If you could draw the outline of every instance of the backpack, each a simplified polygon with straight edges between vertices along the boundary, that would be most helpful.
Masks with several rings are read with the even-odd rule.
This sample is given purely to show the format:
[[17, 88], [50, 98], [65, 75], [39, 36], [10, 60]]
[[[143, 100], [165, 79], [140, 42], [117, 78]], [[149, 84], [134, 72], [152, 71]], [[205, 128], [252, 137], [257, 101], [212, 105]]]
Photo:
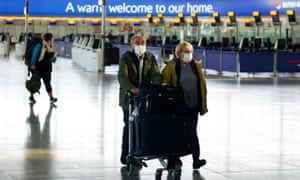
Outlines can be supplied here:
[[33, 54], [34, 49], [37, 44], [42, 43], [42, 39], [39, 37], [33, 37], [29, 39], [28, 37], [26, 48], [25, 53], [25, 54], [23, 58], [24, 58], [24, 61], [25, 65], [30, 66], [30, 62]]

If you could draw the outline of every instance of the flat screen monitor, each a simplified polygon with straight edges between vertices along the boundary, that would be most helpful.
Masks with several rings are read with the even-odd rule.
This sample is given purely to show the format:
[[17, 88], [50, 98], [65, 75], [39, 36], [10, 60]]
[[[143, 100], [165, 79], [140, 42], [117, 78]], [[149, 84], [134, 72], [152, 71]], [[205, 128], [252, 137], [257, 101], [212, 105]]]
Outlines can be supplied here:
[[199, 47], [206, 47], [207, 45], [207, 38], [205, 37], [201, 37], [198, 44]]
[[254, 41], [254, 49], [261, 49], [262, 47], [262, 38], [255, 38]]
[[286, 40], [281, 38], [282, 39], [277, 39], [277, 48], [278, 50], [282, 50], [286, 49]]
[[289, 23], [296, 23], [296, 16], [294, 15], [288, 15], [288, 19]]
[[23, 42], [24, 40], [24, 34], [21, 34], [19, 37], [18, 42]]
[[190, 36], [186, 36], [184, 39], [185, 41], [192, 42], [192, 37]]
[[178, 44], [179, 42], [179, 40], [178, 40], [176, 35], [173, 35], [171, 39], [171, 43], [174, 44]]
[[280, 20], [279, 15], [274, 15], [276, 16], [272, 16], [272, 20], [273, 24], [276, 24], [274, 25], [279, 24], [280, 24]]
[[221, 21], [220, 16], [216, 16], [215, 18], [215, 22], [218, 24], [222, 22]]
[[86, 44], [84, 44], [84, 47], [87, 47], [91, 37], [88, 36], [87, 39]]
[[157, 38], [157, 36], [150, 36], [150, 43], [152, 44], [156, 44]]
[[298, 37], [296, 38], [295, 39], [295, 44], [296, 44], [300, 45], [300, 38]]
[[223, 37], [222, 40], [222, 47], [229, 47], [230, 45], [229, 37]]
[[93, 49], [99, 49], [101, 45], [100, 44], [101, 40], [100, 42], [100, 39], [94, 39], [94, 42], [92, 46]]
[[198, 18], [199, 17], [196, 16], [192, 17], [192, 25], [196, 26], [197, 24], [198, 26]]
[[236, 24], [236, 16], [232, 16], [228, 17], [230, 18], [230, 23], [234, 25]]
[[261, 24], [262, 22], [261, 16], [254, 16], [254, 20], [256, 24]]
[[270, 48], [271, 44], [270, 38], [263, 38], [263, 44], [264, 48]]
[[241, 50], [249, 48], [249, 43], [248, 38], [242, 38], [239, 45], [239, 49]]

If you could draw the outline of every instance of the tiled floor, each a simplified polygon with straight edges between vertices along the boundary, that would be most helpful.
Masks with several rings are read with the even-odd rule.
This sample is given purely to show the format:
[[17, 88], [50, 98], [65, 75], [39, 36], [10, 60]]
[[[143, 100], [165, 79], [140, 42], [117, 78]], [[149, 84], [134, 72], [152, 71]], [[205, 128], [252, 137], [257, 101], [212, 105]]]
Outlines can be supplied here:
[[[115, 68], [108, 67], [106, 74], [87, 72], [72, 64], [72, 60], [60, 58], [54, 67], [53, 80], [54, 93], [58, 98], [57, 106], [51, 106], [44, 89], [36, 96], [37, 102], [33, 107], [28, 104], [28, 94], [23, 86], [26, 78], [26, 68], [21, 60], [11, 53], [9, 57], [0, 57], [0, 180], [124, 180], [128, 179], [141, 180], [155, 180], [155, 170], [161, 166], [157, 160], [148, 161], [148, 167], [142, 169], [136, 176], [128, 177], [119, 161], [122, 126], [122, 114], [121, 109], [118, 105], [118, 85]], [[191, 155], [183, 158], [182, 180], [300, 180], [300, 78], [297, 74], [292, 77], [288, 76], [284, 78], [273, 78], [268, 75], [264, 77], [251, 78], [243, 77], [239, 78], [231, 77], [222, 78], [215, 76], [207, 76], [209, 113], [199, 120], [198, 130], [201, 146], [201, 154], [208, 162], [206, 166], [198, 171], [192, 171]], [[163, 174], [162, 179], [168, 179], [167, 174]]]

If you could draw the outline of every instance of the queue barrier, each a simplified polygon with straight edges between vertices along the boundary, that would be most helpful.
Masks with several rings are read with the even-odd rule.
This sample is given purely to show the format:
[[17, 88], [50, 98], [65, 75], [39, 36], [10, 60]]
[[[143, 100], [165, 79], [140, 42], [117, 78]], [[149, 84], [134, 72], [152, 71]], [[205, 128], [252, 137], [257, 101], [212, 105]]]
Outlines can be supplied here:
[[57, 54], [59, 57], [72, 58], [72, 53], [71, 51], [72, 47], [72, 43], [74, 42], [69, 41], [55, 40], [53, 44], [57, 52]]
[[295, 53], [285, 52], [278, 52], [278, 53], [274, 55], [277, 56], [277, 72], [300, 72], [300, 54], [299, 52]]
[[207, 49], [195, 48], [194, 53], [194, 57], [201, 60], [204, 70], [214, 70], [221, 74], [224, 72], [235, 72], [238, 77], [242, 73], [273, 73], [276, 77], [278, 73], [291, 73], [300, 72], [300, 52], [287, 52], [282, 51], [266, 52], [251, 52], [231, 51], [227, 51], [212, 49]]
[[[195, 47], [193, 57], [198, 61], [202, 63], [204, 70], [214, 70], [221, 74], [225, 71], [228, 72], [234, 72], [238, 77], [242, 73], [272, 73], [276, 76], [278, 72], [285, 72], [287, 73], [300, 72], [300, 53], [290, 52], [260, 52], [258, 51], [254, 52], [232, 51], [225, 51], [221, 49], [206, 49]], [[147, 49], [155, 55], [158, 63], [160, 66], [163, 62], [162, 59], [162, 55], [166, 47], [170, 50], [174, 51], [174, 46], [147, 46]], [[130, 45], [126, 44], [114, 44], [114, 46], [118, 47], [120, 52], [120, 56], [127, 51], [131, 49]]]

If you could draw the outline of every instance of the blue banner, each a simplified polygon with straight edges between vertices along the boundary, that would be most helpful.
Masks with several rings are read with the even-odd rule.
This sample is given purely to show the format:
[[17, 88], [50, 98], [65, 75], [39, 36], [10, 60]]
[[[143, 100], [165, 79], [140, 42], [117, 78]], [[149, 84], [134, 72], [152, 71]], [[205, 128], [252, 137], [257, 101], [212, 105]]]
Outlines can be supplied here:
[[[108, 17], [120, 16], [124, 17], [145, 16], [148, 14], [156, 15], [161, 12], [165, 16], [176, 16], [180, 13], [184, 13], [187, 17], [193, 12], [198, 14], [198, 16], [211, 16], [213, 12], [217, 11], [222, 16], [227, 16], [228, 11], [234, 11], [237, 16], [252, 16], [252, 11], [260, 11], [262, 15], [269, 16], [270, 10], [278, 10], [281, 15], [285, 15], [286, 10], [290, 9], [294, 9], [296, 13], [300, 13], [300, 0], [220, 0], [191, 0], [187, 1], [175, 0], [163, 0], [165, 1], [157, 0], [146, 1], [134, 0], [107, 0], [106, 11]], [[54, 16], [77, 17], [92, 17], [101, 16], [101, 1], [95, 0], [29, 0], [29, 15], [36, 16]], [[0, 5], [0, 15], [24, 15], [25, 0], [1, 0]]]

